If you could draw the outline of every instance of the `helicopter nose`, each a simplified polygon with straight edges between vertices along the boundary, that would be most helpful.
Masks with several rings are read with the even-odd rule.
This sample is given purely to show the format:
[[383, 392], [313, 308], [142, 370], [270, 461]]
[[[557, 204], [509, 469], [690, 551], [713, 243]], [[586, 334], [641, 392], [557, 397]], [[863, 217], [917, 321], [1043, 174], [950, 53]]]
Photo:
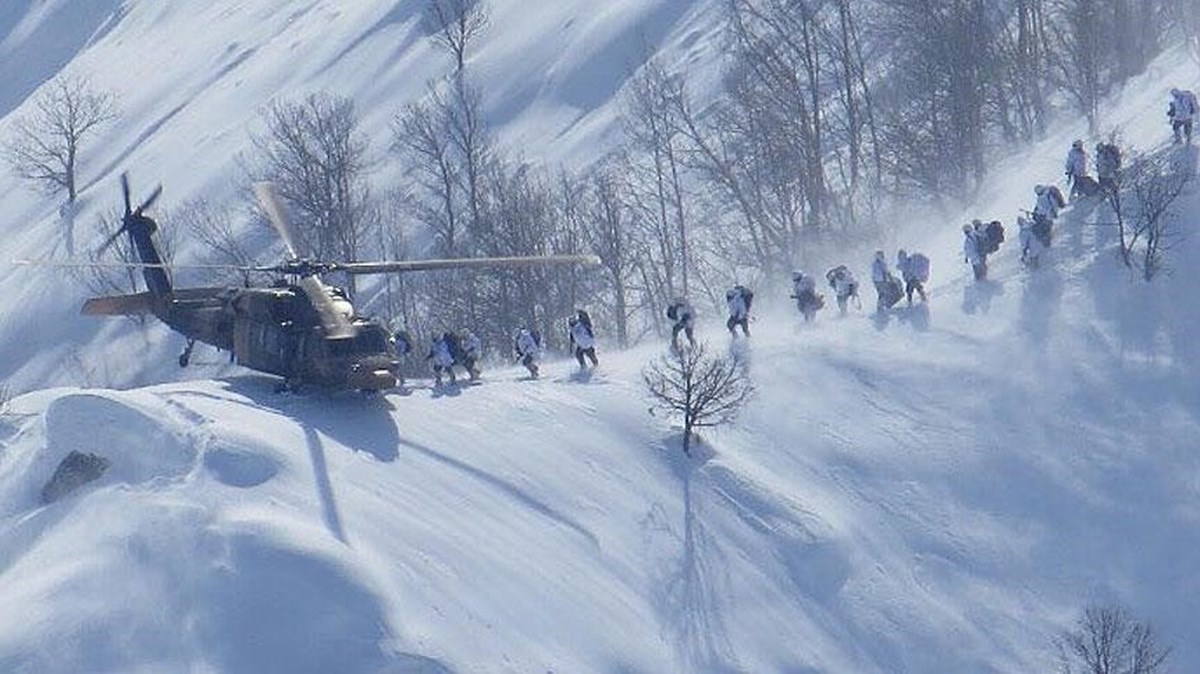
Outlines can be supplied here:
[[364, 365], [363, 363], [356, 363], [351, 366], [350, 379], [351, 387], [362, 390], [381, 390], [393, 388], [398, 384], [398, 379], [395, 373], [390, 368], [383, 366]]

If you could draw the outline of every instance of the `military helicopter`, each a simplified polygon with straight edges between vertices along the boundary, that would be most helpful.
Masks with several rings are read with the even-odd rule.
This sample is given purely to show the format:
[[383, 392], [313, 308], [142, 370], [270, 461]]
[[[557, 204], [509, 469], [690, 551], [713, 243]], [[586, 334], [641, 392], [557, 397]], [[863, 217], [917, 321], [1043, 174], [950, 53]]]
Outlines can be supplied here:
[[[565, 264], [592, 265], [600, 261], [593, 255], [567, 255], [361, 262], [327, 262], [298, 257], [294, 237], [270, 183], [255, 184], [255, 193], [268, 218], [282, 240], [289, 259], [277, 265], [257, 267], [222, 265], [170, 265], [164, 262], [154, 238], [159, 225], [144, 213], [162, 193], [160, 184], [140, 206], [132, 207], [128, 175], [121, 175], [124, 210], [121, 227], [101, 246], [104, 250], [123, 234], [128, 234], [139, 262], [115, 264], [141, 268], [147, 290], [143, 292], [88, 298], [81, 309], [84, 315], [101, 316], [152, 314], [188, 340], [179, 361], [186, 368], [196, 341], [230, 352], [233, 360], [244, 367], [284, 378], [281, 388], [311, 387], [332, 390], [380, 391], [397, 387], [399, 362], [387, 328], [380, 320], [359, 315], [343, 290], [323, 282], [320, 275], [335, 272], [359, 275], [446, 269], [491, 268]], [[268, 287], [221, 286], [177, 288], [171, 283], [170, 270], [187, 268], [231, 269], [275, 274], [281, 279]]]

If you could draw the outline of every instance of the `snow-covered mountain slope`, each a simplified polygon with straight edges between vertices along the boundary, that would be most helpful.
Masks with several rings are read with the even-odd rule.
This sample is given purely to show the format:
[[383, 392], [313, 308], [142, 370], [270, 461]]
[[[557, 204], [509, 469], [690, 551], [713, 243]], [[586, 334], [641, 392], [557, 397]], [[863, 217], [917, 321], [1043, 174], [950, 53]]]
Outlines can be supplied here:
[[[1105, 318], [1093, 313], [1093, 267], [1060, 263], [1028, 279], [1002, 269], [987, 309], [963, 314], [959, 300], [978, 291], [959, 276], [934, 285], [929, 312], [903, 312], [885, 326], [858, 315], [801, 328], [783, 311], [758, 319], [749, 358], [759, 394], [737, 426], [710, 434], [694, 460], [681, 455], [676, 431], [646, 411], [637, 372], [658, 348], [602, 354], [602, 368], [589, 382], [575, 379], [573, 362], [550, 363], [544, 380], [527, 382], [515, 368], [489, 371], [486, 384], [447, 393], [421, 387], [373, 401], [279, 396], [268, 379], [251, 376], [123, 391], [57, 389], [20, 397], [0, 469], [3, 622], [0, 626], [0, 662], [6, 671], [501, 671], [1006, 672], [1044, 669], [1051, 660], [1051, 638], [1086, 603], [1120, 599], [1153, 618], [1181, 662], [1195, 656], [1200, 478], [1196, 397], [1181, 384], [1182, 369], [1127, 343], [1124, 354], [1113, 345], [1136, 312]], [[109, 475], [60, 504], [39, 507], [36, 492], [70, 450], [99, 452], [114, 461]]]
[[[1054, 638], [1085, 605], [1118, 601], [1154, 622], [1179, 672], [1199, 661], [1200, 445], [1200, 305], [1184, 272], [1146, 285], [1116, 264], [1103, 210], [1077, 204], [1064, 214], [1050, 264], [1035, 274], [1020, 270], [1011, 240], [992, 261], [992, 283], [974, 284], [958, 256], [960, 220], [912, 223], [891, 244], [928, 252], [935, 266], [929, 305], [872, 320], [863, 312], [801, 326], [781, 298], [762, 297], [748, 357], [758, 394], [735, 426], [709, 432], [694, 458], [683, 457], [672, 423], [647, 412], [639, 372], [661, 344], [618, 353], [601, 346], [601, 370], [588, 382], [573, 377], [573, 362], [548, 362], [542, 381], [524, 381], [516, 368], [492, 367], [481, 386], [438, 392], [423, 385], [378, 399], [279, 396], [270, 380], [233, 369], [219, 378], [127, 389], [61, 387], [18, 396], [0, 431], [0, 672], [725, 672], [934, 673], [1050, 671]], [[314, 38], [318, 19], [333, 25], [323, 39], [406, 45], [407, 2], [385, 7], [309, 2], [288, 21], [282, 3], [250, 2], [221, 10], [181, 3], [127, 3], [128, 15], [74, 60], [129, 67], [133, 108], [156, 113], [105, 152], [113, 168], [144, 162], [189, 195], [221, 183], [245, 121], [272, 92], [344, 81], [420, 88], [419, 57], [400, 49], [393, 80]], [[80, 322], [68, 283], [16, 283], [4, 270], [0, 351], [24, 388], [86, 378], [65, 362], [95, 335], [121, 337], [87, 364], [89, 383], [156, 380], [155, 367], [113, 354], [172, 352], [177, 340]], [[1172, 84], [1198, 80], [1195, 64], [1171, 54], [1105, 108], [1127, 142], [1150, 149], [1166, 141], [1160, 105]], [[1068, 127], [996, 168], [994, 182], [970, 216], [1006, 218], [1029, 205], [1032, 183], [1053, 180], [1076, 129]], [[207, 86], [188, 69], [155, 68], [116, 58], [140, 33], [178, 62], [223, 63], [213, 40], [164, 33], [199, 17], [214, 26], [238, 25], [251, 55]], [[700, 5], [613, 3], [616, 24], [588, 23], [580, 2], [521, 15], [584, 34], [627, 36], [649, 15], [658, 16], [665, 45], [686, 35]], [[43, 254], [59, 223], [10, 187], [6, 194], [5, 255]], [[106, 476], [53, 506], [39, 505], [39, 492], [62, 457], [73, 450], [104, 454], [113, 463]], [[551, 56], [561, 77], [506, 125], [513, 138], [562, 112], [553, 100], [587, 63], [560, 46]], [[323, 51], [336, 76], [309, 63], [278, 73], [279, 58]], [[514, 36], [489, 45], [489, 63], [525, 57]], [[719, 350], [728, 342], [717, 317], [704, 317], [701, 334]], [[1200, 201], [1193, 193], [1180, 208], [1184, 232], [1196, 230]], [[1200, 241], [1190, 236], [1171, 255], [1195, 260]], [[355, 25], [385, 26], [367, 37], [338, 23], [351, 14]], [[96, 207], [112, 199], [101, 184], [87, 194]], [[496, 15], [502, 26], [519, 11], [513, 2]]]

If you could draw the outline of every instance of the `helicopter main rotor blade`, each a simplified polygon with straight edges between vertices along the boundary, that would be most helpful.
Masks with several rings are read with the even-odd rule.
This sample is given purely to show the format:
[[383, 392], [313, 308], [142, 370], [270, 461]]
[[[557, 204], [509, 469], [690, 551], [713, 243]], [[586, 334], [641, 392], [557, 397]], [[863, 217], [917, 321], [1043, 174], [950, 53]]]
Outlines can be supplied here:
[[400, 273], [435, 270], [503, 268], [574, 264], [592, 266], [600, 264], [599, 257], [592, 255], [550, 255], [548, 256], [521, 256], [397, 261], [338, 263], [330, 263], [330, 270], [354, 274]]
[[281, 238], [290, 257], [299, 258], [295, 242], [295, 238], [292, 234], [289, 224], [284, 217], [282, 207], [278, 200], [273, 184], [269, 182], [258, 182], [253, 185], [254, 192], [260, 204], [264, 210], [269, 220]]
[[316, 276], [305, 276], [299, 280], [299, 285], [310, 299], [318, 315], [327, 337], [334, 339], [343, 339], [353, 337], [357, 331], [345, 316], [337, 310], [325, 287]]
[[220, 264], [189, 264], [126, 262], [105, 262], [78, 260], [41, 260], [17, 259], [10, 262], [15, 265], [24, 266], [62, 268], [132, 268], [136, 269], [155, 268], [178, 270], [211, 270], [268, 273], [275, 272], [275, 267], [261, 267]]
[[[337, 310], [326, 288], [314, 272], [300, 275], [299, 285], [310, 300], [319, 317], [327, 336], [336, 339], [348, 338], [356, 335], [356, 330], [347, 317]], [[254, 183], [254, 192], [272, 224], [282, 239], [290, 257], [294, 259], [298, 258], [295, 240], [290, 226], [285, 217], [272, 183], [266, 182]]]

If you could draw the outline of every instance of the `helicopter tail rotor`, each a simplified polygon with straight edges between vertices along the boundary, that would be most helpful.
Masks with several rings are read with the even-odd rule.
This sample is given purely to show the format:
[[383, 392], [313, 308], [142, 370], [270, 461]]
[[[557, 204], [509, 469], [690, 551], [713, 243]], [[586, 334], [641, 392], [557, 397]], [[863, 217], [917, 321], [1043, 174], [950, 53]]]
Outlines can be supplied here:
[[97, 251], [97, 256], [105, 251], [123, 234], [127, 233], [130, 228], [131, 220], [136, 217], [141, 217], [144, 211], [152, 206], [162, 194], [163, 188], [161, 184], [157, 185], [147, 198], [136, 209], [132, 208], [131, 190], [129, 177], [127, 172], [122, 172], [120, 179], [124, 209], [121, 226], [101, 244]]

